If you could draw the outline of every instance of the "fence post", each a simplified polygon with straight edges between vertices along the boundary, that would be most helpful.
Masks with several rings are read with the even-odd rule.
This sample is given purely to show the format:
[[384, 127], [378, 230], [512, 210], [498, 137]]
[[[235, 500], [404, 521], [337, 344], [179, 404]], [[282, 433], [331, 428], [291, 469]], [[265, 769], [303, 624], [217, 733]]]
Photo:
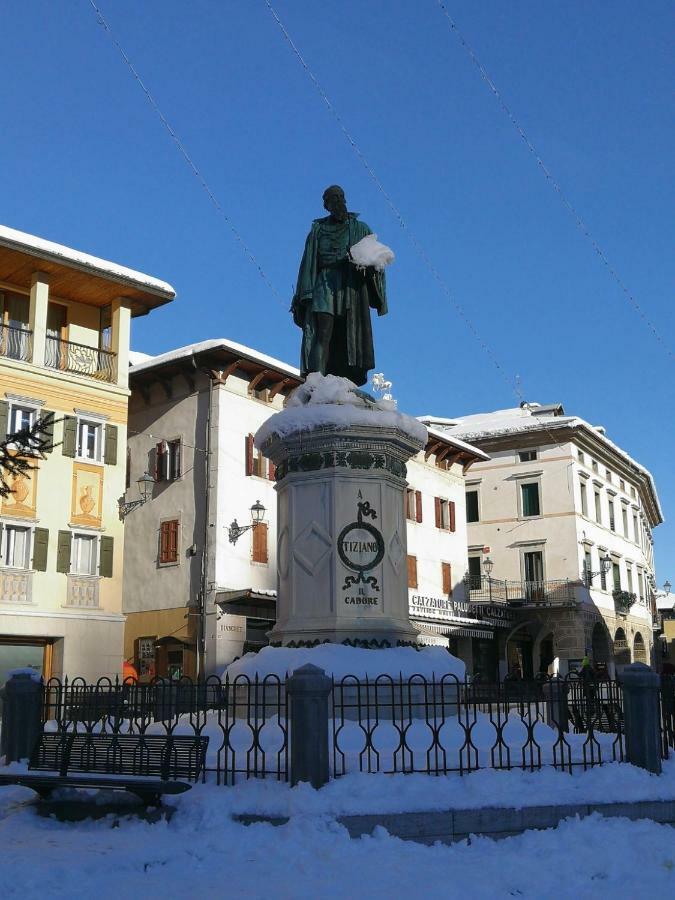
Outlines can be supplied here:
[[566, 680], [557, 676], [543, 684], [543, 696], [546, 703], [546, 720], [548, 725], [556, 728], [562, 732], [568, 732], [569, 720], [567, 697], [568, 699], [569, 686]]
[[0, 737], [0, 755], [5, 757], [5, 764], [29, 757], [42, 729], [42, 717], [44, 689], [41, 678], [24, 672], [13, 674], [0, 692], [2, 699], [2, 727]]
[[625, 667], [621, 675], [621, 681], [623, 688], [623, 695], [626, 761], [657, 774], [661, 773], [660, 704], [660, 676], [643, 663], [634, 663]]
[[321, 669], [311, 664], [307, 664], [294, 671], [287, 681], [287, 686], [290, 702], [291, 783], [308, 782], [315, 788], [319, 788], [329, 781], [328, 706], [328, 697], [332, 688], [332, 679]]

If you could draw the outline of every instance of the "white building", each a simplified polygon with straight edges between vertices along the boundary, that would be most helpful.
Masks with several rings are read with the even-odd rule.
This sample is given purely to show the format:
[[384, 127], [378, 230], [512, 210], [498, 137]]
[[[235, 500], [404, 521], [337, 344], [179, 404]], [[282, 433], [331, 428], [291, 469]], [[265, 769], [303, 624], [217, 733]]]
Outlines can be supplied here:
[[531, 405], [450, 420], [426, 416], [421, 420], [446, 434], [471, 442], [489, 454], [490, 460], [476, 463], [467, 479], [468, 546], [471, 599], [504, 602], [508, 609], [519, 608], [518, 619], [499, 653], [500, 672], [515, 671], [526, 675], [544, 671], [566, 672], [588, 653], [600, 670], [638, 660], [650, 662], [652, 647], [654, 565], [652, 529], [663, 520], [652, 474], [606, 437], [604, 428], [591, 425], [579, 417], [565, 415], [562, 405]]
[[[284, 398], [301, 380], [298, 370], [250, 349], [219, 338], [150, 358], [143, 358], [130, 368], [129, 485], [133, 485], [146, 469], [156, 479], [151, 500], [129, 513], [126, 522], [124, 608], [127, 618], [124, 655], [138, 666], [142, 675], [196, 674], [218, 670], [246, 649], [262, 646], [276, 617], [276, 495], [273, 469], [253, 446], [253, 435], [268, 417], [282, 408]], [[488, 459], [485, 453], [450, 435], [432, 430], [427, 448], [409, 463], [407, 498], [410, 610], [420, 629], [420, 642], [450, 644], [470, 661], [473, 640], [492, 640], [504, 620], [469, 611], [464, 593], [467, 552], [464, 476], [474, 461]], [[242, 526], [251, 525], [250, 509], [258, 500], [265, 508], [264, 523], [243, 533], [233, 544], [228, 537], [234, 519]]]

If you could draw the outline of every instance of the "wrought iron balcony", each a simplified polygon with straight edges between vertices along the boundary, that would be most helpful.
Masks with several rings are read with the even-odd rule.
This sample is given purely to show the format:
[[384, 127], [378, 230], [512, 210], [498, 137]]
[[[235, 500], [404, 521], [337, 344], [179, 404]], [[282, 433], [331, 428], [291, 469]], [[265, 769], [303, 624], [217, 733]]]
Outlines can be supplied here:
[[30, 361], [32, 356], [32, 344], [33, 332], [29, 329], [21, 327], [5, 325], [0, 325], [0, 356], [23, 361]]
[[45, 365], [50, 368], [61, 370], [107, 382], [115, 382], [115, 353], [105, 350], [47, 336], [46, 340], [45, 353]]
[[468, 575], [465, 579], [466, 595], [471, 602], [503, 603], [516, 606], [535, 605], [563, 605], [575, 603], [574, 583], [567, 579], [555, 580], [518, 581], [496, 579], [483, 575]]

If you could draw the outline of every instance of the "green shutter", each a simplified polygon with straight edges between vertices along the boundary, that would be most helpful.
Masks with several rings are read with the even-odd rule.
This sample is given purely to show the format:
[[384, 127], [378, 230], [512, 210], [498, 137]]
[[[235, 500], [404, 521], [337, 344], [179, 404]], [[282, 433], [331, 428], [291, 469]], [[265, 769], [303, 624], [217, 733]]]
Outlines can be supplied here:
[[62, 452], [64, 456], [74, 458], [76, 451], [76, 443], [77, 421], [76, 417], [69, 416], [65, 416], [63, 423], [63, 433]]
[[0, 401], [0, 440], [5, 438], [7, 434], [9, 411], [9, 403], [6, 401]]
[[49, 452], [53, 449], [54, 433], [54, 419], [55, 415], [53, 411], [42, 410], [40, 418], [46, 420], [44, 426], [42, 434], [48, 442], [45, 452]]
[[99, 576], [110, 578], [113, 573], [113, 551], [114, 539], [110, 536], [102, 536], [100, 540], [100, 549]]
[[32, 567], [34, 570], [43, 572], [47, 570], [47, 563], [49, 536], [49, 530], [45, 528], [35, 528], [34, 532], [33, 551], [33, 558]]
[[72, 534], [70, 531], [59, 531], [58, 534], [56, 571], [62, 573], [68, 573], [70, 569]]
[[109, 465], [116, 465], [117, 461], [118, 427], [113, 425], [105, 425], [105, 441], [104, 462]]

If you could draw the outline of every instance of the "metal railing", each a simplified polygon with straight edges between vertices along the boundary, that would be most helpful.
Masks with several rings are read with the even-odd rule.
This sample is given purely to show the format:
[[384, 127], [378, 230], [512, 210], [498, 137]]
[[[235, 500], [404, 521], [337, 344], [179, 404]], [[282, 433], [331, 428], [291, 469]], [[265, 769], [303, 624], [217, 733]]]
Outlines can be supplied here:
[[0, 325], [0, 356], [23, 361], [30, 361], [32, 357], [32, 352], [33, 332], [27, 328], [5, 325]]
[[108, 382], [115, 382], [115, 360], [116, 356], [114, 352], [59, 339], [48, 335], [46, 339], [45, 352], [45, 365], [50, 368], [61, 370]]
[[483, 575], [468, 575], [465, 580], [467, 597], [471, 602], [480, 601], [510, 603], [522, 605], [527, 604], [557, 605], [576, 602], [574, 591], [575, 583], [567, 579], [532, 581], [515, 581], [496, 579]]

